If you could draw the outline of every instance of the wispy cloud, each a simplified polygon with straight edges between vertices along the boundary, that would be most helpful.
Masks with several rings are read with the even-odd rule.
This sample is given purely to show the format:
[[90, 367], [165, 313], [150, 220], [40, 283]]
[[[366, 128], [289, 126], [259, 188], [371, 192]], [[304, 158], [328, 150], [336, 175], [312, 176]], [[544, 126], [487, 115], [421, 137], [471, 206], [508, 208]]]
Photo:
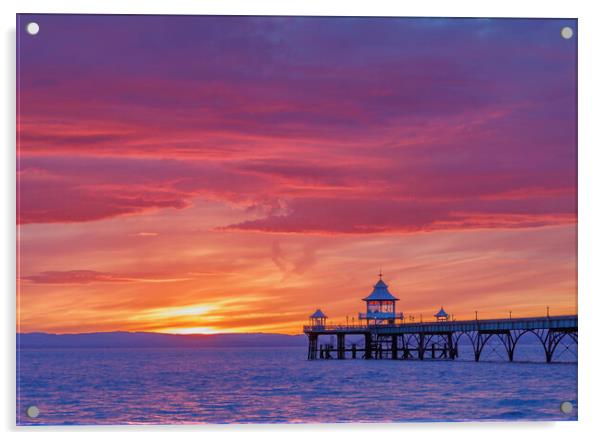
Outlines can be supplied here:
[[32, 282], [36, 284], [79, 284], [102, 283], [166, 283], [184, 281], [190, 280], [192, 278], [164, 278], [132, 276], [87, 270], [69, 270], [67, 271], [45, 271], [40, 273], [27, 276], [20, 278], [23, 280]]

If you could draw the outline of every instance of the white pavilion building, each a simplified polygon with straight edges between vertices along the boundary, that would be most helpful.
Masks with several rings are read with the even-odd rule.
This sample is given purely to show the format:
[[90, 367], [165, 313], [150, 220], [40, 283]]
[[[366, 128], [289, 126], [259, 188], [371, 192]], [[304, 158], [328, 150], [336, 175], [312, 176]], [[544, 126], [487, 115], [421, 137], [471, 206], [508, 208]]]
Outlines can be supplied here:
[[367, 325], [392, 325], [403, 320], [403, 313], [396, 313], [396, 303], [399, 299], [394, 296], [389, 292], [387, 284], [382, 279], [382, 272], [379, 276], [379, 281], [375, 284], [372, 293], [363, 299], [366, 303], [366, 313], [360, 313], [359, 316], [360, 321], [365, 320]]

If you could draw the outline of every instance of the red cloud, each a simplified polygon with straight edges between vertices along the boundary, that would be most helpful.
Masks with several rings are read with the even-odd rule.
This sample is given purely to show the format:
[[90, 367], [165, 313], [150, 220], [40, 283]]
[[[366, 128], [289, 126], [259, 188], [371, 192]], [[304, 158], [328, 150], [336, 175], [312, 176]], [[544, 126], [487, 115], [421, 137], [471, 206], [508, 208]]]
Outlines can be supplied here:
[[422, 161], [416, 155], [408, 154], [406, 163], [396, 160], [383, 163], [381, 158], [358, 163], [358, 159], [341, 163], [320, 163], [313, 160], [288, 160], [284, 159], [238, 162], [95, 158], [22, 158], [19, 176], [19, 223], [88, 221], [128, 214], [138, 214], [150, 209], [185, 208], [197, 196], [253, 207], [254, 213], [267, 213], [267, 217], [222, 227], [229, 229], [282, 232], [349, 233], [402, 232], [456, 228], [532, 227], [576, 221], [576, 196], [570, 182], [570, 173], [562, 174], [537, 171], [527, 173], [517, 170], [499, 170], [486, 163], [481, 167], [490, 169], [488, 173], [471, 171], [465, 162], [450, 161], [442, 165]]
[[227, 226], [226, 229], [295, 233], [367, 233], [390, 232], [410, 232], [443, 229], [489, 228], [512, 228], [541, 226], [574, 222], [576, 218], [576, 210], [571, 197], [559, 200], [554, 198], [493, 200], [441, 200], [437, 201], [421, 200], [367, 199], [334, 199], [330, 198], [318, 199], [298, 199], [291, 202], [286, 214], [269, 216], [265, 218]]
[[247, 177], [215, 165], [193, 162], [158, 160], [99, 158], [72, 158], [38, 157], [21, 159], [18, 177], [18, 222], [22, 224], [89, 221], [130, 214], [139, 214], [150, 209], [171, 208], [180, 209], [189, 205], [190, 199], [200, 194], [232, 201], [247, 200], [257, 193], [262, 192], [265, 185], [260, 177]]
[[129, 187], [125, 185], [90, 186], [65, 179], [36, 179], [32, 181], [27, 177], [21, 176], [21, 181], [18, 188], [18, 212], [17, 221], [21, 224], [34, 223], [77, 222], [94, 220], [128, 214], [143, 212], [148, 209], [167, 208], [184, 208], [187, 204], [181, 193], [174, 191], [167, 191], [151, 187]]

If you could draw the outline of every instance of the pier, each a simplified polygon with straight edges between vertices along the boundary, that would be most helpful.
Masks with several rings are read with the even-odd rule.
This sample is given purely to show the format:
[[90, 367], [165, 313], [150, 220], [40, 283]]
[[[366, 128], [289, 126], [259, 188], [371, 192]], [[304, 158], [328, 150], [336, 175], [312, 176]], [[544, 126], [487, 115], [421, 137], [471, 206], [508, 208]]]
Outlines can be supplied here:
[[[484, 348], [496, 338], [500, 341], [510, 362], [514, 361], [515, 350], [521, 338], [528, 333], [533, 334], [542, 345], [545, 353], [545, 361], [549, 363], [553, 361], [557, 347], [567, 337], [577, 345], [578, 339], [578, 315], [573, 315], [493, 319], [479, 320], [477, 316], [472, 320], [451, 320], [443, 308], [433, 317], [437, 320], [430, 322], [405, 322], [403, 314], [395, 311], [396, 298], [388, 291], [388, 286], [383, 282], [381, 278], [370, 295], [364, 299], [367, 305], [367, 311], [358, 315], [360, 323], [356, 325], [326, 325], [327, 316], [319, 309], [310, 317], [310, 324], [303, 327], [304, 332], [308, 337], [308, 359], [391, 359], [396, 360], [457, 359], [459, 351], [458, 343], [462, 337], [471, 342], [466, 346], [471, 348], [474, 361], [479, 361]], [[359, 335], [363, 343], [346, 346], [346, 337]], [[330, 336], [331, 343], [319, 344], [319, 336]]]

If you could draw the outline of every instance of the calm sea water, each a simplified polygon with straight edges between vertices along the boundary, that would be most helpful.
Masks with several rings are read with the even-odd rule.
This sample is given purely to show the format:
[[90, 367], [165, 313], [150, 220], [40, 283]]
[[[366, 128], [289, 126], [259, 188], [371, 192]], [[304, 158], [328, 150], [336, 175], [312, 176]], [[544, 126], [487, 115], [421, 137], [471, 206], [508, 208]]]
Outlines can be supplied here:
[[[501, 347], [488, 350], [482, 362], [476, 363], [468, 360], [442, 361], [395, 361], [385, 360], [307, 361], [305, 347], [235, 349], [74, 349], [20, 350], [18, 359], [17, 424], [144, 424], [360, 422], [503, 420], [575, 420], [577, 416], [577, 365], [570, 349], [559, 356], [564, 363], [542, 364], [543, 351], [535, 345], [518, 347], [516, 357], [524, 361], [510, 363], [500, 360]], [[569, 400], [575, 408], [571, 415], [563, 415], [559, 409], [560, 402]], [[30, 420], [24, 413], [30, 404], [40, 408], [40, 417]], [[465, 360], [470, 352], [467, 346], [460, 353]]]

